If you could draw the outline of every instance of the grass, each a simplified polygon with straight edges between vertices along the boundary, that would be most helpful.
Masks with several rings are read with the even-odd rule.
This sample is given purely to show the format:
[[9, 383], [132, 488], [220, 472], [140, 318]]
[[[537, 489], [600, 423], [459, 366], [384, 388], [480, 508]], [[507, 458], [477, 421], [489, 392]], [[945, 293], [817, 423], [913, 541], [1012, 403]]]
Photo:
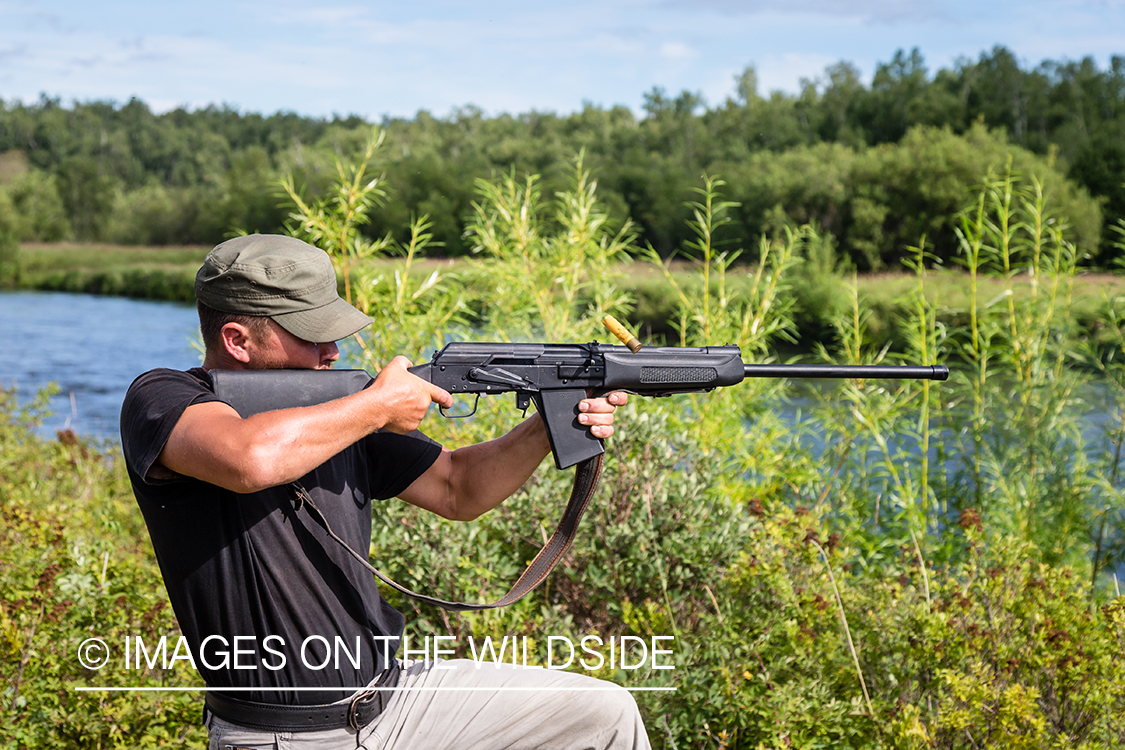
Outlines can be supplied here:
[[8, 279], [8, 285], [16, 288], [76, 292], [179, 301], [194, 300], [193, 289], [195, 273], [209, 248], [198, 246], [168, 247], [125, 246], [105, 244], [50, 243], [22, 245], [19, 255], [19, 268], [15, 279]]
[[210, 248], [206, 246], [130, 246], [96, 243], [28, 243], [21, 246], [21, 259], [24, 273], [37, 274], [61, 271], [93, 271], [137, 269], [188, 270], [194, 273]]
[[[927, 298], [941, 307], [952, 309], [964, 309], [969, 305], [967, 275], [959, 270], [940, 269], [928, 273], [926, 283]], [[874, 304], [889, 304], [901, 298], [917, 286], [917, 277], [911, 272], [873, 274], [859, 277], [858, 284], [860, 294]], [[1104, 273], [1091, 273], [1075, 277], [1074, 299], [1077, 310], [1095, 310], [1104, 293], [1110, 296], [1125, 293], [1125, 277]], [[999, 277], [986, 277], [981, 280], [982, 296], [987, 300], [999, 296], [1004, 290], [1004, 280]], [[1025, 276], [1017, 276], [1015, 282], [1017, 302], [1030, 295], [1030, 279]]]

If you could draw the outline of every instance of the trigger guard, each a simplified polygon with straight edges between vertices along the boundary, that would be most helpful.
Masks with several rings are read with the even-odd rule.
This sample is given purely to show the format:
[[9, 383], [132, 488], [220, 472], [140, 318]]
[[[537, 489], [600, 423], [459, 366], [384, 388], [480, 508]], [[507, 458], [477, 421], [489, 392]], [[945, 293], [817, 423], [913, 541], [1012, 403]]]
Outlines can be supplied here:
[[438, 409], [441, 416], [447, 419], [453, 419], [466, 418], [474, 415], [475, 414], [479, 404], [480, 394], [476, 393], [473, 408], [468, 414], [451, 414], [447, 412], [445, 407], [439, 405]]

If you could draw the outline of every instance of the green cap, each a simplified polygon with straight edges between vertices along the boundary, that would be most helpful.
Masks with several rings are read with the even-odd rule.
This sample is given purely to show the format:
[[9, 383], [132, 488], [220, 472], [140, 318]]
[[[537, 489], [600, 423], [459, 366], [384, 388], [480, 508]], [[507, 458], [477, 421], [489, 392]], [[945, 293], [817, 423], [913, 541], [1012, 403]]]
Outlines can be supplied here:
[[232, 239], [217, 246], [208, 254], [196, 276], [195, 293], [198, 300], [213, 309], [234, 314], [267, 317], [295, 336], [309, 342], [322, 343], [340, 340], [357, 332], [371, 323], [371, 319], [338, 296], [335, 272], [330, 258], [325, 252], [295, 238], [277, 235], [251, 235]]

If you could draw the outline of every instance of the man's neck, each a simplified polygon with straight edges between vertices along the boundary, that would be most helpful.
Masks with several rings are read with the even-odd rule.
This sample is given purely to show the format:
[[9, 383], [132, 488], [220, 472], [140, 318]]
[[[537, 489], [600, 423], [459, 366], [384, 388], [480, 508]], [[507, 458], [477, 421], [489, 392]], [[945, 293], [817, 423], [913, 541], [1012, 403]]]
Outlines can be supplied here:
[[208, 350], [205, 354], [204, 360], [201, 366], [206, 372], [215, 369], [238, 370], [245, 369], [249, 369], [245, 364], [235, 359], [225, 352], [218, 353]]

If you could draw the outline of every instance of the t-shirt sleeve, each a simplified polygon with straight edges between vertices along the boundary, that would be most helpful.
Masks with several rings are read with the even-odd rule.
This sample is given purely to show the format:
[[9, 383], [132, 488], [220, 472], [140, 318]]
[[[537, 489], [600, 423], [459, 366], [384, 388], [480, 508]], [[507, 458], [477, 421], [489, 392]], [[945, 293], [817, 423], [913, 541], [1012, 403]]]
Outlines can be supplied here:
[[220, 400], [207, 386], [203, 379], [189, 372], [166, 369], [156, 369], [143, 374], [132, 383], [123, 402], [120, 423], [123, 451], [128, 468], [139, 478], [149, 484], [162, 483], [163, 478], [153, 477], [151, 471], [177, 422], [188, 407], [194, 404]]
[[443, 450], [440, 445], [419, 431], [403, 434], [379, 431], [366, 437], [365, 446], [368, 459], [369, 478], [372, 498], [383, 500], [398, 496], [431, 467]]

